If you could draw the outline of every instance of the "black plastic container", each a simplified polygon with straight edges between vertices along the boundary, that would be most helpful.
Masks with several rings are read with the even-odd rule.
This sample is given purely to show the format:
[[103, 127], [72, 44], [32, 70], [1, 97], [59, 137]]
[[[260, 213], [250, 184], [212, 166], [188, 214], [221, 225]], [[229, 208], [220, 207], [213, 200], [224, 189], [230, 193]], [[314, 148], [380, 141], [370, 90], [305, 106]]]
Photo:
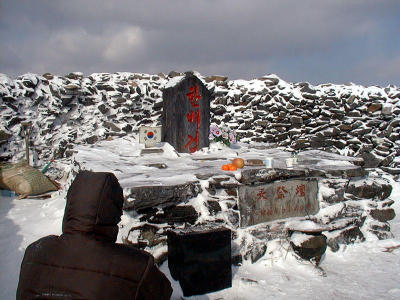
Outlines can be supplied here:
[[180, 282], [181, 287], [185, 296], [197, 295], [212, 292], [231, 287], [232, 283], [231, 256], [231, 230], [223, 227], [198, 227], [196, 228], [168, 231], [168, 264], [172, 277]]

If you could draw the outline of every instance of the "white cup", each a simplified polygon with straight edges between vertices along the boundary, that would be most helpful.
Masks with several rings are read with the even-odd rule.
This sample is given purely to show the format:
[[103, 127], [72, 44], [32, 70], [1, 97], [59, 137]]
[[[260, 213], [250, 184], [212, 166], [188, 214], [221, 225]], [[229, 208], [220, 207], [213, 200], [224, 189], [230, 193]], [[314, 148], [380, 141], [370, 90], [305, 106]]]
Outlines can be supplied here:
[[267, 159], [266, 157], [265, 164], [266, 168], [272, 168], [273, 164], [273, 159], [272, 157], [268, 157]]

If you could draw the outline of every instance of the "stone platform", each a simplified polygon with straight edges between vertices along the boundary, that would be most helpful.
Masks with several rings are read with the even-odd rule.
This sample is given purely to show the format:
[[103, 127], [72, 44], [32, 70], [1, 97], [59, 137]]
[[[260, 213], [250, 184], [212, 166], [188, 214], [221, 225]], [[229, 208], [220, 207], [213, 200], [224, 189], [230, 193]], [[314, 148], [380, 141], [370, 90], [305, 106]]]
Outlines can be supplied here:
[[[142, 209], [162, 205], [167, 206], [180, 203], [197, 196], [202, 190], [200, 182], [212, 178], [228, 178], [234, 188], [239, 185], [251, 185], [265, 183], [292, 178], [329, 177], [351, 178], [364, 176], [368, 173], [361, 167], [363, 160], [359, 158], [346, 157], [331, 153], [315, 150], [300, 152], [297, 156], [298, 163], [292, 168], [286, 168], [286, 159], [291, 157], [291, 153], [282, 150], [270, 148], [267, 144], [254, 146], [246, 144], [237, 144], [230, 148], [224, 146], [196, 152], [196, 154], [178, 153], [167, 143], [161, 143], [152, 151], [143, 152], [144, 146], [128, 139], [119, 139], [100, 143], [96, 147], [90, 146], [79, 146], [74, 161], [82, 169], [112, 172], [116, 175], [124, 191], [126, 200], [125, 209]], [[240, 157], [247, 161], [259, 161], [263, 163], [267, 157], [273, 159], [273, 168], [268, 169], [262, 166], [247, 165], [243, 168], [233, 172], [221, 170], [222, 165], [229, 163], [236, 157]]]
[[[293, 227], [289, 225], [294, 221], [307, 225], [301, 232], [317, 228], [327, 237], [327, 245], [336, 252], [341, 245], [365, 240], [364, 236], [366, 232], [374, 234], [380, 239], [392, 238], [388, 221], [394, 218], [395, 212], [390, 206], [395, 202], [389, 198], [392, 188], [390, 183], [374, 170], [362, 168], [362, 159], [347, 157], [321, 151], [305, 151], [297, 154], [298, 163], [292, 168], [286, 167], [286, 159], [290, 157], [291, 153], [265, 145], [238, 144], [231, 148], [212, 145], [194, 154], [178, 153], [168, 144], [159, 144], [157, 148], [164, 150], [141, 155], [143, 146], [129, 139], [120, 139], [97, 144], [96, 147], [80, 146], [74, 158], [74, 170], [84, 169], [113, 172], [119, 180], [124, 190], [125, 202], [125, 214], [131, 216], [131, 223], [125, 224], [122, 232], [123, 242], [150, 251], [160, 263], [167, 257], [166, 238], [168, 229], [195, 227], [206, 224], [225, 227], [232, 230], [232, 261], [237, 263], [244, 259], [254, 262], [264, 255], [270, 241], [277, 239], [286, 240]], [[249, 163], [237, 171], [222, 171], [221, 166], [239, 156]], [[273, 158], [273, 168], [262, 167], [262, 163], [267, 158]], [[279, 188], [289, 196], [286, 200], [278, 196]], [[243, 189], [249, 189], [248, 198], [241, 195]], [[306, 193], [310, 181], [310, 194]], [[274, 206], [268, 202], [273, 198]]]

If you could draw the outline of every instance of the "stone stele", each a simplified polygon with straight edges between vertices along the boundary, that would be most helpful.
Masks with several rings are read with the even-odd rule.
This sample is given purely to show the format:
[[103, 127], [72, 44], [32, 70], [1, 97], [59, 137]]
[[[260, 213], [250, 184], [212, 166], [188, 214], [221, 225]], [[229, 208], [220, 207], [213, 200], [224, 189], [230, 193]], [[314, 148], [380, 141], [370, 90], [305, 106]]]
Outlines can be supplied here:
[[210, 103], [211, 94], [201, 80], [191, 72], [187, 72], [183, 78], [175, 83], [167, 86], [163, 91], [162, 135], [162, 141], [170, 143], [178, 152], [194, 152], [204, 147], [209, 147]]
[[297, 180], [277, 181], [269, 184], [254, 186], [249, 186], [243, 185], [239, 187], [239, 198], [240, 226], [244, 227], [284, 218], [312, 215], [319, 211], [319, 203], [317, 199], [318, 187], [318, 182], [315, 178], [308, 180]]

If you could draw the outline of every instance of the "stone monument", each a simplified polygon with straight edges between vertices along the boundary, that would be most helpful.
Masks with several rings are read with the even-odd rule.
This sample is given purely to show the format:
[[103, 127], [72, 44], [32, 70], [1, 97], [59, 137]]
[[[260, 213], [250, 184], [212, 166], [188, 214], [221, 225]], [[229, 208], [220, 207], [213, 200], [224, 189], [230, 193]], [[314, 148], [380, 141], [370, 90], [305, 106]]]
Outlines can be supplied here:
[[317, 198], [318, 188], [318, 181], [315, 179], [305, 180], [295, 180], [276, 181], [272, 183], [256, 186], [251, 186], [243, 185], [239, 187], [239, 198], [240, 226], [244, 227], [284, 218], [312, 215], [319, 211], [319, 203]]
[[163, 91], [162, 137], [162, 141], [170, 143], [174, 147], [177, 152], [182, 152], [192, 153], [204, 147], [209, 147], [210, 111], [210, 102], [211, 94], [201, 80], [192, 72], [186, 72], [184, 76], [174, 77], [165, 87]]

